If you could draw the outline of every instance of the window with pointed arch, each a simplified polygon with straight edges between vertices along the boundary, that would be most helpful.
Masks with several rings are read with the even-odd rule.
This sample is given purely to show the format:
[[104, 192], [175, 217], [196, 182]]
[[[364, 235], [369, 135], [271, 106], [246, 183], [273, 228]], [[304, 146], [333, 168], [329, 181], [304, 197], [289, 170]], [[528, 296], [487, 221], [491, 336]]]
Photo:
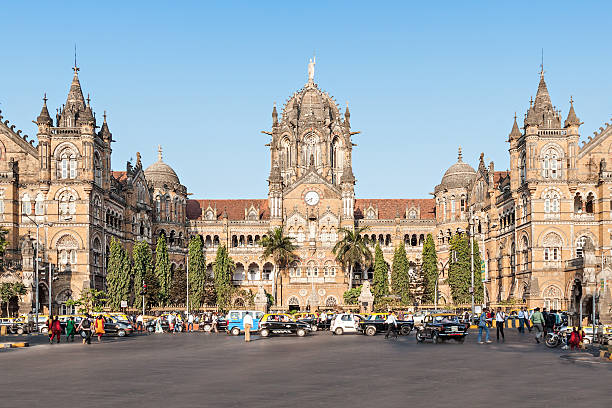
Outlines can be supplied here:
[[543, 257], [545, 262], [552, 261], [561, 261], [561, 254], [562, 240], [560, 236], [553, 232], [549, 232], [544, 238], [543, 242], [544, 252]]
[[544, 209], [547, 214], [553, 213], [554, 214], [558, 214], [560, 210], [560, 198], [559, 194], [555, 191], [549, 191], [544, 195], [545, 202]]
[[65, 148], [60, 155], [58, 174], [58, 178], [63, 179], [75, 179], [77, 176], [77, 156], [75, 152], [69, 148]]
[[73, 194], [69, 191], [64, 191], [59, 197], [59, 214], [62, 219], [67, 219], [72, 217], [76, 212], [76, 200]]
[[102, 162], [100, 156], [98, 152], [97, 151], [94, 155], [94, 182], [98, 185], [102, 185]]
[[30, 215], [32, 211], [32, 206], [30, 197], [26, 192], [22, 197], [22, 201], [21, 206], [22, 214], [26, 215]]
[[44, 197], [42, 193], [38, 193], [35, 199], [35, 215], [39, 216], [40, 215], [44, 215], [45, 211], [45, 202]]
[[520, 176], [520, 180], [521, 184], [524, 184], [526, 180], [526, 158], [525, 153], [523, 153], [520, 158], [519, 164]]
[[280, 157], [280, 167], [284, 169], [289, 168], [291, 165], [291, 146], [290, 141], [287, 137], [283, 138], [281, 142]]
[[4, 213], [5, 209], [4, 200], [4, 190], [0, 190], [0, 221], [4, 220]]
[[552, 148], [548, 148], [545, 152], [542, 158], [542, 176], [545, 178], [556, 179], [559, 177], [560, 165], [560, 156], [556, 149]]

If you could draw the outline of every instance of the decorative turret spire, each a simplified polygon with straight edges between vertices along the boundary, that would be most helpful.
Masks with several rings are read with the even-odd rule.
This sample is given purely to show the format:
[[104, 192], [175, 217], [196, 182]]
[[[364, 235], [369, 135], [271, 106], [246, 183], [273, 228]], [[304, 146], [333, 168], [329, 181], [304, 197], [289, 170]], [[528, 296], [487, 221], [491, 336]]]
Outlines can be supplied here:
[[573, 97], [570, 97], [570, 109], [566, 120], [565, 121], [564, 125], [566, 128], [572, 126], [579, 126], [584, 122], [580, 122], [580, 120], [577, 116], [574, 109], [573, 104]]
[[52, 126], [53, 122], [49, 114], [46, 102], [47, 102], [46, 94], [45, 92], [43, 99], [43, 106], [40, 114], [37, 118], [37, 124], [40, 125], [45, 124], [51, 126]]
[[109, 129], [107, 122], [107, 116], [106, 111], [104, 111], [103, 118], [103, 124], [98, 134], [101, 138], [105, 140], [112, 141], [112, 135]]
[[162, 160], [162, 146], [160, 145], [158, 145], [158, 161], [161, 162]]
[[276, 106], [276, 102], [274, 102], [273, 107], [272, 116], [273, 122], [273, 126], [277, 125], [278, 123], [278, 115]]
[[355, 178], [352, 170], [352, 166], [350, 164], [345, 167], [344, 166], [343, 172], [341, 178], [341, 183], [355, 184]]
[[509, 140], [514, 140], [520, 138], [522, 135], [517, 123], [517, 116], [515, 111], [514, 119], [514, 123], [511, 131], [509, 135]]
[[345, 123], [347, 127], [350, 127], [350, 115], [349, 104], [347, 100], [346, 104], [346, 108], [344, 118], [345, 116]]
[[458, 162], [462, 162], [462, 149], [460, 145], [458, 148]]

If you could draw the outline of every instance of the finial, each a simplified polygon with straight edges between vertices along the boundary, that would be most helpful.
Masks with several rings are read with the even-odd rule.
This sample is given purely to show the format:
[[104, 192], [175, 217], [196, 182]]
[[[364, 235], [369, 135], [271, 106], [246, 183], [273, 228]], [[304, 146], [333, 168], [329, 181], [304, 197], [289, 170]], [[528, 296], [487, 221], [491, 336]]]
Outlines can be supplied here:
[[544, 68], [543, 62], [544, 64], [544, 54], [543, 49], [542, 47], [541, 56], [541, 68], [540, 75], [542, 79], [543, 77], [545, 72], [543, 66]]
[[74, 65], [73, 69], [75, 76], [76, 76], [79, 70], [80, 70], [77, 65], [77, 49], [76, 44], [75, 42], [74, 51]]
[[533, 103], [533, 96], [531, 96], [530, 99], [530, 109], [532, 107]]
[[462, 160], [462, 151], [461, 146], [459, 146], [458, 151], [458, 162], [461, 162]]
[[88, 92], [87, 97], [86, 102], [87, 100], [87, 105], [90, 106], [90, 95]]
[[158, 161], [162, 161], [162, 149], [161, 145], [158, 145]]
[[570, 96], [570, 103], [573, 107], [573, 96]]
[[308, 83], [313, 83], [314, 81], [315, 68], [316, 60], [314, 53], [313, 52], [313, 57], [314, 58], [310, 59], [308, 66]]
[[44, 94], [43, 100], [45, 107], [46, 105], [47, 100], [48, 100], [46, 96], [46, 91]]
[[107, 114], [105, 109], [104, 111], [103, 117], [104, 119], [104, 123], [108, 122], [107, 121]]
[[141, 156], [140, 152], [137, 152], [136, 156], [137, 158], [137, 166], [140, 166], [141, 164]]
[[514, 118], [515, 123], [517, 119], [517, 115], [515, 111]]

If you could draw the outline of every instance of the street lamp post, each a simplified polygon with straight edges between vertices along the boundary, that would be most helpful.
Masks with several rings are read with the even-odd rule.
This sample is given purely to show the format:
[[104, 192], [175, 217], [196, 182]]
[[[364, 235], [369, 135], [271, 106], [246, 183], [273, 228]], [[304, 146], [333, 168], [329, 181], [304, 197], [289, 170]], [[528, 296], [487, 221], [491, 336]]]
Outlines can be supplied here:
[[188, 248], [186, 259], [186, 308], [187, 314], [188, 316], [190, 311], [189, 298], [189, 250]]
[[471, 277], [471, 285], [470, 289], [471, 295], [471, 304], [472, 316], [474, 316], [475, 310], [474, 286], [474, 254], [473, 249], [474, 243], [473, 239], [474, 233], [474, 227], [472, 207], [470, 207], [470, 217], [469, 221], [470, 233], [470, 255], [471, 263], [470, 261]]
[[[438, 294], [438, 284], [440, 273], [438, 271], [435, 286], [434, 305], [434, 309], [437, 310]], [[449, 256], [449, 259], [445, 262], [441, 262], [442, 270], [441, 270], [443, 277], [444, 275], [444, 271], [446, 267], [449, 263], [451, 258]]]
[[39, 283], [38, 258], [39, 252], [38, 248], [39, 244], [39, 224], [27, 214], [23, 213], [26, 217], [36, 225], [36, 242], [34, 263], [35, 275], [35, 306], [36, 326], [36, 330], [40, 332], [39, 321]]

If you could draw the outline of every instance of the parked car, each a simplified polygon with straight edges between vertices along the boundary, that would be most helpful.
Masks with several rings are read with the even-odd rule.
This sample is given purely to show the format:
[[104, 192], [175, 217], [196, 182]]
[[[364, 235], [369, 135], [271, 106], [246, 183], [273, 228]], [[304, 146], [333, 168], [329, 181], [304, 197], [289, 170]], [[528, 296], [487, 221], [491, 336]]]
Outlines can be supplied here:
[[[368, 315], [365, 320], [359, 322], [357, 330], [365, 335], [372, 336], [376, 335], [377, 333], [386, 332], [389, 324], [385, 323], [389, 313], [373, 313]], [[397, 320], [397, 327], [399, 334], [405, 335], [409, 335], [414, 328], [414, 324], [412, 320]]]
[[228, 333], [232, 335], [237, 336], [244, 332], [244, 326], [243, 319], [248, 311], [253, 319], [253, 326], [250, 331], [259, 331], [259, 323], [264, 314], [264, 313], [260, 311], [246, 310], [230, 310], [226, 316], [227, 320], [225, 329]]
[[23, 334], [27, 332], [27, 328], [24, 321], [19, 319], [11, 318], [0, 318], [0, 326], [5, 326], [8, 334]]
[[261, 337], [267, 337], [271, 335], [290, 334], [294, 334], [301, 338], [311, 331], [310, 325], [304, 322], [298, 321], [287, 314], [276, 313], [274, 314], [265, 314], [262, 318], [259, 324], [259, 333]]
[[416, 340], [420, 343], [427, 339], [431, 339], [435, 344], [451, 338], [460, 343], [464, 343], [465, 337], [468, 335], [469, 323], [462, 323], [456, 314], [433, 314], [426, 317], [422, 326], [417, 327]]
[[[227, 320], [225, 316], [224, 316], [219, 315], [218, 318], [217, 325], [218, 331], [226, 331], [227, 327]], [[203, 320], [205, 321], [201, 321], [200, 326], [205, 332], [210, 332], [212, 329], [212, 322], [209, 320]]]
[[[133, 330], [133, 325], [120, 322], [115, 322], [112, 318], [106, 317], [104, 319], [104, 326], [105, 336], [111, 336], [115, 335], [119, 337], [127, 336], [132, 334]], [[79, 334], [83, 337], [85, 337], [85, 331], [81, 330]], [[92, 320], [92, 334], [94, 329], [94, 324], [95, 316]], [[76, 318], [75, 321], [76, 324]]]
[[341, 335], [345, 333], [358, 333], [358, 326], [360, 321], [364, 320], [364, 317], [360, 315], [351, 313], [341, 313], [336, 315], [331, 322], [330, 330], [333, 334], [337, 335]]

